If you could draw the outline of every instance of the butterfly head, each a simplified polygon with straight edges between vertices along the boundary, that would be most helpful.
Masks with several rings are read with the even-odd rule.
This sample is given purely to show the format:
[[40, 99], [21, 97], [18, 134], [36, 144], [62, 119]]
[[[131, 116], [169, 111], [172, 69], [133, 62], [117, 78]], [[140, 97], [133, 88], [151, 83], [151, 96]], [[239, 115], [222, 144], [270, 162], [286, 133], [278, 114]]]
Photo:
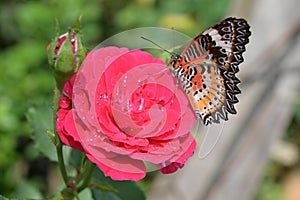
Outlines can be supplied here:
[[180, 68], [181, 62], [182, 57], [179, 55], [174, 55], [172, 54], [170, 59], [169, 64], [173, 66], [174, 69], [178, 68], [179, 66]]

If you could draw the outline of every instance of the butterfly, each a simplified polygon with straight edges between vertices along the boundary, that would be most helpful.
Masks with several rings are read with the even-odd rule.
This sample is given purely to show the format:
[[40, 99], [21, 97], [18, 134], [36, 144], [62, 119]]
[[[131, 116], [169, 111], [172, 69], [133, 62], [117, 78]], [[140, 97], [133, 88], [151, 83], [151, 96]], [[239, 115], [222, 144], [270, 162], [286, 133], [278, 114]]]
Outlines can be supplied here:
[[233, 114], [237, 113], [234, 106], [238, 101], [236, 95], [242, 93], [237, 86], [240, 82], [236, 75], [239, 70], [238, 65], [243, 62], [243, 52], [245, 52], [245, 46], [249, 41], [249, 37], [251, 34], [249, 25], [245, 19], [240, 19], [229, 17], [209, 28], [192, 40], [185, 48], [180, 55], [172, 54], [169, 63], [171, 64], [173, 73], [178, 79], [184, 90], [197, 117], [201, 119], [205, 125], [216, 123], [220, 123], [220, 120], [228, 120], [228, 113]]

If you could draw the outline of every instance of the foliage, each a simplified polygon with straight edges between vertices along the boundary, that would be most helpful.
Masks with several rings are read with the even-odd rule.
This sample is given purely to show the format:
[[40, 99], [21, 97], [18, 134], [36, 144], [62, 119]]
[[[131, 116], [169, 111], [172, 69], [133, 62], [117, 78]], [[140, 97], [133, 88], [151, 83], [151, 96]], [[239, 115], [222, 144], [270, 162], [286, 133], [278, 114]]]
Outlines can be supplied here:
[[[9, 197], [22, 198], [26, 197], [35, 198], [47, 197], [58, 188], [52, 188], [48, 175], [57, 168], [49, 162], [57, 159], [53, 152], [53, 148], [49, 147], [50, 141], [45, 131], [51, 128], [51, 108], [54, 84], [52, 72], [47, 62], [46, 47], [54, 36], [57, 18], [61, 32], [67, 32], [69, 26], [73, 24], [80, 14], [82, 15], [83, 33], [85, 42], [90, 49], [106, 38], [121, 31], [136, 27], [153, 26], [172, 27], [193, 37], [205, 28], [222, 18], [226, 12], [230, 0], [144, 0], [132, 0], [128, 1], [116, 0], [80, 0], [76, 1], [68, 0], [62, 1], [58, 0], [42, 1], [26, 0], [20, 1], [0, 1], [0, 64], [1, 68], [0, 81], [0, 194]], [[83, 190], [79, 195], [96, 196], [109, 199], [115, 194]], [[136, 195], [141, 195], [138, 189], [134, 189], [133, 183], [130, 183], [128, 189], [136, 191]], [[123, 194], [113, 197], [117, 199], [131, 199]], [[28, 109], [27, 117], [33, 126], [35, 132], [34, 136], [25, 114]], [[122, 183], [118, 183], [117, 189], [123, 191]], [[42, 107], [34, 108], [30, 105], [41, 105]], [[41, 119], [40, 124], [35, 123], [36, 119]], [[53, 179], [60, 179], [59, 175]], [[0, 199], [5, 199], [1, 195]]]

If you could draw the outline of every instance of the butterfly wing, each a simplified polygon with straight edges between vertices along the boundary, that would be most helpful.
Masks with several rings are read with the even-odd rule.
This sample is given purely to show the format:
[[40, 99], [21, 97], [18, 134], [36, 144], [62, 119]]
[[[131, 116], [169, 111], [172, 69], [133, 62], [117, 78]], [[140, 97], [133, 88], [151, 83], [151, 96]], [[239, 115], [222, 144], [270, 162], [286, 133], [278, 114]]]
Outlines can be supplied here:
[[221, 119], [228, 120], [228, 113], [235, 114], [237, 113], [233, 105], [238, 102], [236, 95], [240, 93], [240, 91], [237, 85], [240, 81], [235, 75], [239, 70], [238, 65], [243, 62], [242, 54], [245, 50], [245, 46], [249, 41], [250, 32], [248, 23], [244, 19], [228, 18], [224, 20], [208, 29], [194, 39], [183, 51], [180, 57], [171, 59], [176, 75], [180, 80], [184, 89], [188, 96], [191, 104], [197, 116], [207, 125], [211, 123], [219, 123]]

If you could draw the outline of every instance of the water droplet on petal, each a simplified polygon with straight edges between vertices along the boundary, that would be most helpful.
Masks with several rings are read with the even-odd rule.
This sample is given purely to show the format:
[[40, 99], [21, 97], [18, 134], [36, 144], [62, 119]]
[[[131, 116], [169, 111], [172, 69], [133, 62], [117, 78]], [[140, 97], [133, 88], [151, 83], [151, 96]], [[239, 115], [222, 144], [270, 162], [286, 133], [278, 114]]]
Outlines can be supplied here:
[[126, 84], [128, 77], [126, 76], [124, 76], [123, 83]]
[[139, 111], [143, 110], [144, 106], [144, 101], [145, 103], [144, 98], [141, 98], [141, 100], [140, 104], [138, 108]]
[[108, 96], [105, 92], [104, 94], [100, 94], [97, 99], [96, 102], [96, 104], [100, 104], [101, 103], [109, 101], [108, 100]]

